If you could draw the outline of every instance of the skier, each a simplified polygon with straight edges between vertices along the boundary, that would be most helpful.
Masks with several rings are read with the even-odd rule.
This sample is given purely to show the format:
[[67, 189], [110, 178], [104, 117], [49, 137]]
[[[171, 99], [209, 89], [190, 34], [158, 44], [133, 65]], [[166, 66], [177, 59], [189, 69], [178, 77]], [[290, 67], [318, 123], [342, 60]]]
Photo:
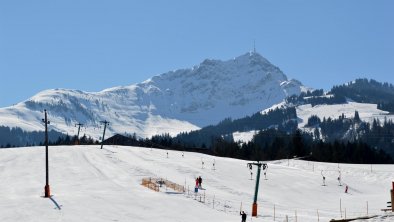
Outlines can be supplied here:
[[341, 172], [339, 169], [339, 174], [338, 178], [339, 186], [342, 186], [341, 179]]
[[247, 215], [243, 210], [241, 214], [241, 211], [240, 214], [242, 218], [242, 222], [246, 222]]
[[201, 190], [202, 179], [201, 176], [199, 176], [198, 181], [198, 186]]
[[199, 178], [197, 177], [195, 181], [196, 181], [195, 192], [196, 194], [198, 192], [199, 184]]
[[323, 178], [323, 185], [321, 186], [326, 186], [325, 181], [326, 178], [325, 177], [323, 174], [323, 170], [322, 169], [321, 174]]
[[345, 193], [348, 193], [348, 186], [346, 185], [345, 189]]

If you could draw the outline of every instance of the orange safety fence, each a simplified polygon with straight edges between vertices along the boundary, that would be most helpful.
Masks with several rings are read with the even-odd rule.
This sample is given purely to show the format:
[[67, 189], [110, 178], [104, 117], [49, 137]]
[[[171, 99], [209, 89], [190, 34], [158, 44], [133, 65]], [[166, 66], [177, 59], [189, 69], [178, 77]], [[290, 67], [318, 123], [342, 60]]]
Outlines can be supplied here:
[[185, 187], [180, 185], [167, 180], [165, 180], [164, 183], [167, 187], [174, 190], [175, 191], [181, 192], [185, 192]]
[[165, 180], [161, 178], [143, 178], [141, 184], [144, 186], [157, 192], [159, 192], [160, 187], [162, 187], [162, 185], [165, 185], [166, 187], [178, 192], [185, 192], [185, 187], [181, 185], [175, 183], [168, 180]]
[[142, 181], [141, 185], [142, 185], [148, 188], [157, 192], [159, 192], [159, 185], [155, 182], [157, 181], [154, 181], [150, 178], [146, 178], [142, 179]]

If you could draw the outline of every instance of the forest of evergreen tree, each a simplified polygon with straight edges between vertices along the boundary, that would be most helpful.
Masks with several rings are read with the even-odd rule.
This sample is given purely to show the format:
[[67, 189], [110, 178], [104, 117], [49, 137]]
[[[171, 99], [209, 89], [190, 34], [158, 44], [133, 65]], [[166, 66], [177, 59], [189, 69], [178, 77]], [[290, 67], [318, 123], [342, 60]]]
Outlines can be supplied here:
[[[24, 147], [35, 146], [40, 146], [44, 145], [45, 131], [39, 131], [27, 132], [21, 129], [16, 127], [12, 128], [0, 126], [0, 142], [1, 140], [0, 148]], [[70, 136], [53, 130], [49, 130], [48, 135], [49, 145], [74, 145], [78, 144], [85, 145], [89, 145], [98, 144], [98, 142], [90, 137], [84, 135], [78, 140], [77, 136]]]
[[245, 143], [229, 141], [220, 137], [213, 138], [209, 147], [203, 146], [199, 147], [189, 146], [185, 143], [181, 144], [177, 139], [172, 137], [168, 134], [154, 136], [150, 139], [137, 138], [136, 136], [125, 136], [117, 135], [106, 140], [105, 144], [121, 145], [165, 149], [188, 151], [200, 152], [222, 157], [228, 157], [249, 160], [259, 160], [263, 161], [270, 160], [294, 158], [324, 162], [358, 163], [363, 164], [385, 164], [394, 163], [392, 158], [381, 149], [375, 149], [366, 143], [360, 141], [350, 142], [341, 142], [336, 140], [332, 142], [324, 142], [321, 140], [314, 140], [312, 135], [298, 130], [290, 134], [274, 129], [259, 131], [254, 137], [252, 141]]
[[394, 113], [394, 86], [389, 83], [381, 83], [375, 80], [371, 79], [357, 79], [350, 83], [338, 86], [334, 86], [329, 93], [336, 96], [348, 98], [354, 101], [362, 103], [369, 103], [378, 104], [378, 108], [389, 112]]

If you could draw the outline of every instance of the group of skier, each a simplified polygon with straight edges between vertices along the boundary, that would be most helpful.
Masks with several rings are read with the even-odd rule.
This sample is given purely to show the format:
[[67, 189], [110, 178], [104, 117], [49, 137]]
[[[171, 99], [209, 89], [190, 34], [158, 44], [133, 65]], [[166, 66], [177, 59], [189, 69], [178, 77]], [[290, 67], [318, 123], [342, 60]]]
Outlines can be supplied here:
[[202, 179], [200, 175], [199, 177], [197, 177], [195, 181], [196, 183], [196, 188], [201, 189], [202, 188], [201, 183], [202, 185]]

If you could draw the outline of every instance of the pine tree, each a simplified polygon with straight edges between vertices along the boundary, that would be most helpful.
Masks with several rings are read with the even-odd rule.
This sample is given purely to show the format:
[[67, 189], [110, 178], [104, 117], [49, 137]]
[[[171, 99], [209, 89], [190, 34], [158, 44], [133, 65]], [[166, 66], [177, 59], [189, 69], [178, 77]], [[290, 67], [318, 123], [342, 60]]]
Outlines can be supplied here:
[[355, 111], [354, 120], [356, 122], [360, 122], [361, 120], [359, 116], [359, 114], [357, 110]]

